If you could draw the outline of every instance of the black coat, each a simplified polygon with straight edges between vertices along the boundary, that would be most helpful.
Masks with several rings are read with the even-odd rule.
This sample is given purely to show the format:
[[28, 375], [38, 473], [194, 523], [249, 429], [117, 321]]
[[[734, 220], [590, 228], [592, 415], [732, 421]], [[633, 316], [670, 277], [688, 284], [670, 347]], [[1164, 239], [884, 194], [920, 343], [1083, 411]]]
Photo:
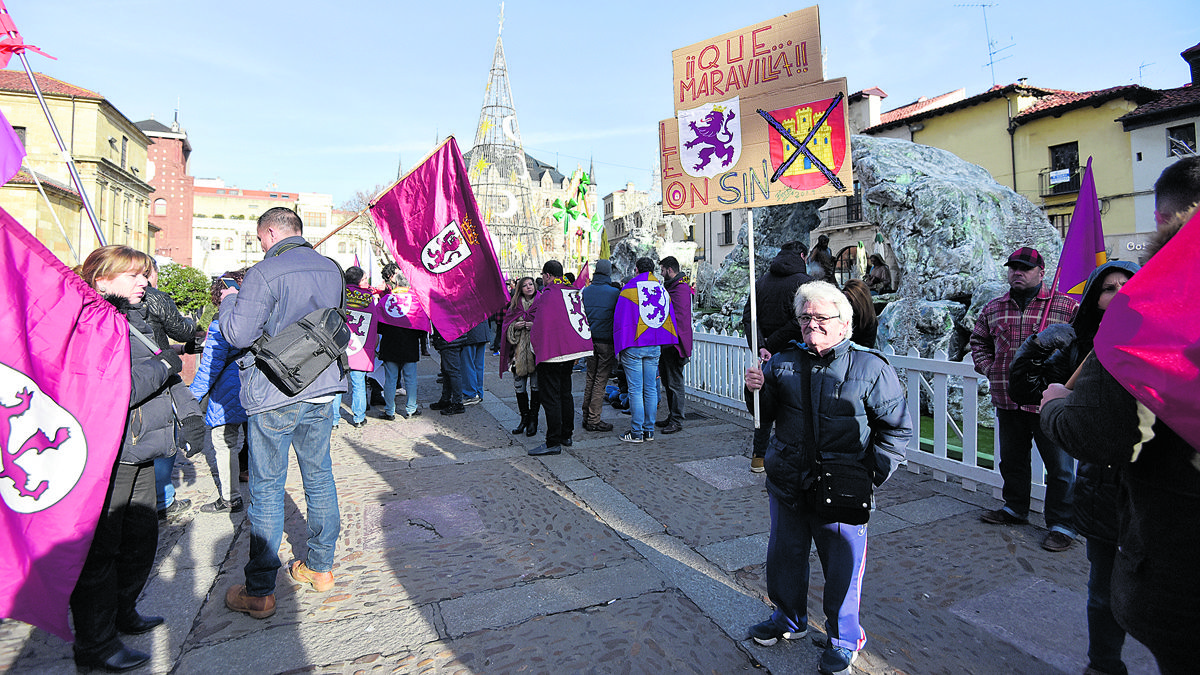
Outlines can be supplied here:
[[[174, 426], [175, 418], [168, 383], [178, 381], [178, 376], [171, 374], [167, 365], [155, 357], [154, 353], [142, 341], [131, 335], [130, 340], [132, 386], [124, 434], [119, 457], [120, 463], [139, 464], [161, 456], [169, 456], [175, 452]], [[154, 332], [137, 311], [129, 311], [132, 305], [120, 298], [107, 297], [118, 309], [126, 313], [131, 331], [138, 330], [149, 338]]]
[[1114, 618], [1136, 639], [1154, 651], [1179, 657], [1188, 650], [1200, 628], [1200, 578], [1195, 571], [1200, 555], [1200, 454], [1171, 429], [1147, 410], [1091, 355], [1085, 359], [1071, 395], [1046, 402], [1041, 411], [1041, 428], [1053, 442], [1078, 459], [1099, 465], [1116, 467], [1121, 475], [1117, 499], [1118, 525], [1118, 547], [1111, 583], [1111, 600]]
[[[763, 366], [764, 384], [760, 392], [761, 419], [764, 429], [774, 423], [775, 429], [766, 452], [767, 489], [784, 504], [795, 509], [815, 480], [815, 456], [846, 455], [871, 469], [875, 485], [881, 485], [905, 458], [906, 448], [913, 432], [904, 390], [894, 370], [880, 353], [866, 350], [846, 340], [822, 357], [797, 344], [775, 355]], [[746, 391], [747, 406], [752, 409], [753, 396]]]
[[[756, 293], [758, 341], [759, 346], [766, 345], [774, 333], [786, 327], [795, 318], [794, 303], [795, 293], [800, 286], [814, 280], [806, 272], [806, 263], [804, 257], [796, 250], [781, 250], [771, 263], [767, 273], [759, 277], [755, 287]], [[742, 325], [749, 342], [750, 306], [748, 301], [743, 312]], [[787, 339], [777, 346], [781, 349], [792, 340]]]

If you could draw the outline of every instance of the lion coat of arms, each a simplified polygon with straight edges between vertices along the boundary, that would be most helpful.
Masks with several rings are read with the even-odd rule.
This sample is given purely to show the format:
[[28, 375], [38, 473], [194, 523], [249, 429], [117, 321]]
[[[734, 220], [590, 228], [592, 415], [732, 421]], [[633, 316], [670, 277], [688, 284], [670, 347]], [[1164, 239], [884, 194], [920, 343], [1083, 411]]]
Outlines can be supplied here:
[[684, 172], [693, 177], [714, 177], [732, 169], [739, 159], [742, 145], [739, 97], [734, 97], [722, 102], [713, 102], [697, 108], [678, 112], [678, 119], [680, 146], [680, 159]]

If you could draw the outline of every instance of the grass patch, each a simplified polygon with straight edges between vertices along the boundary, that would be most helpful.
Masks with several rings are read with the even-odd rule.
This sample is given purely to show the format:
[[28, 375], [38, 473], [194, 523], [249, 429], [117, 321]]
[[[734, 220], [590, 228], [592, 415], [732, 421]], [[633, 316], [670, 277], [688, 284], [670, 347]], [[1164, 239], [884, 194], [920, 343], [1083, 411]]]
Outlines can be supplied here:
[[[977, 448], [978, 466], [989, 469], [993, 468], [995, 455], [993, 430], [979, 425], [977, 435]], [[930, 416], [922, 415], [920, 419], [920, 447], [922, 451], [932, 453], [934, 448], [934, 419]], [[947, 456], [958, 461], [962, 461], [963, 456], [961, 440], [951, 425], [947, 424]]]

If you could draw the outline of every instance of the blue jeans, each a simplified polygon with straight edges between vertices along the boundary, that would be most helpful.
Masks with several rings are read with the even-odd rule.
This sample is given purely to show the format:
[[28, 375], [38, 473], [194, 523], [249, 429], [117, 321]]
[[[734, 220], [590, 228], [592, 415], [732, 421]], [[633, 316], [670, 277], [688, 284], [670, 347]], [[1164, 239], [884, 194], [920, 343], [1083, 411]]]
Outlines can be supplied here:
[[338, 405], [335, 411], [335, 425], [340, 417], [341, 404], [347, 395], [351, 397], [352, 422], [362, 422], [365, 418], [367, 404], [366, 381], [366, 372], [350, 370], [347, 374], [347, 378], [349, 390], [347, 394], [341, 394], [337, 401]]
[[385, 401], [385, 414], [394, 415], [396, 406], [395, 401], [398, 381], [402, 378], [407, 397], [405, 413], [411, 415], [417, 410], [417, 362], [402, 363], [383, 361], [381, 365], [383, 379], [382, 390]]
[[156, 491], [156, 509], [160, 511], [171, 505], [174, 501], [175, 489], [171, 477], [177, 453], [167, 457], [158, 457], [153, 460]]
[[307, 509], [307, 566], [315, 572], [330, 572], [334, 560], [336, 542], [340, 532], [340, 516], [330, 453], [330, 435], [337, 402], [318, 404], [301, 401], [273, 410], [248, 416], [248, 429], [250, 442], [249, 465], [249, 501], [248, 513], [251, 529], [249, 560], [245, 567], [247, 595], [264, 596], [274, 593], [277, 571], [281, 565], [278, 555], [284, 524], [284, 508], [289, 448], [294, 447], [302, 478]]
[[792, 632], [806, 629], [809, 585], [809, 549], [815, 541], [825, 580], [822, 602], [826, 621], [825, 628], [833, 645], [856, 651], [861, 650], [867, 640], [859, 621], [861, 590], [867, 544], [867, 525], [853, 525], [822, 521], [802, 503], [795, 509], [780, 503], [774, 495], [768, 494], [771, 519], [771, 525], [766, 564], [768, 597], [777, 608], [771, 617], [776, 624]]
[[463, 397], [482, 397], [484, 390], [485, 356], [487, 343], [477, 343], [462, 346]]
[[1031, 455], [1032, 443], [1035, 439], [1046, 470], [1045, 520], [1048, 528], [1074, 536], [1073, 511], [1074, 460], [1041, 432], [1039, 414], [1016, 410], [997, 409], [995, 413], [999, 431], [1000, 453], [1000, 470], [1003, 480], [1002, 493], [1006, 508], [1018, 517], [1027, 518], [1030, 506], [1032, 477]]
[[661, 350], [659, 346], [630, 347], [621, 351], [620, 360], [627, 379], [631, 414], [632, 433], [635, 437], [648, 432], [653, 432], [658, 403], [658, 393], [656, 377]]
[[1088, 654], [1091, 667], [1105, 673], [1122, 674], [1128, 670], [1120, 658], [1126, 634], [1113, 616], [1110, 600], [1111, 594], [1111, 579], [1117, 550], [1115, 545], [1089, 537], [1086, 543], [1087, 556], [1091, 564], [1088, 588], [1087, 613], [1089, 640]]

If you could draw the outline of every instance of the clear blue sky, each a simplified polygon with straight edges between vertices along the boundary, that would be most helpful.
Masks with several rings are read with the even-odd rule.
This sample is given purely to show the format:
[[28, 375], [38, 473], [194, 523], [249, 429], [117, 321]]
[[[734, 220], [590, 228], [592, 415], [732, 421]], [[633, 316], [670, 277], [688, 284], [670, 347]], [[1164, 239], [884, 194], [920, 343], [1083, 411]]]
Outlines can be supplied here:
[[[499, 3], [475, 0], [326, 2], [266, 0], [183, 2], [152, 0], [7, 0], [8, 9], [26, 41], [59, 58], [55, 62], [30, 53], [33, 69], [100, 93], [134, 122], [153, 116], [168, 125], [176, 109], [193, 146], [192, 174], [247, 188], [332, 193], [336, 204], [395, 179], [399, 160], [408, 168], [431, 150], [437, 138], [454, 134], [465, 152], [472, 145], [496, 38]], [[671, 116], [671, 50], [810, 5], [805, 2], [702, 0], [695, 1], [527, 2], [511, 0], [505, 4], [504, 43], [521, 134], [529, 153], [568, 172], [593, 160], [602, 195], [631, 182], [647, 190], [656, 153], [656, 122]], [[995, 64], [995, 80], [1003, 85], [1025, 76], [1031, 85], [1082, 91], [1133, 83], [1161, 89], [1184, 85], [1190, 72], [1178, 53], [1200, 41], [1200, 1], [1166, 0], [1149, 3], [1014, 0], [987, 8], [988, 27], [1003, 59]], [[883, 110], [962, 87], [972, 96], [992, 86], [982, 9], [946, 1], [845, 0], [820, 5], [827, 78], [846, 77], [851, 91], [877, 86], [888, 93]]]

